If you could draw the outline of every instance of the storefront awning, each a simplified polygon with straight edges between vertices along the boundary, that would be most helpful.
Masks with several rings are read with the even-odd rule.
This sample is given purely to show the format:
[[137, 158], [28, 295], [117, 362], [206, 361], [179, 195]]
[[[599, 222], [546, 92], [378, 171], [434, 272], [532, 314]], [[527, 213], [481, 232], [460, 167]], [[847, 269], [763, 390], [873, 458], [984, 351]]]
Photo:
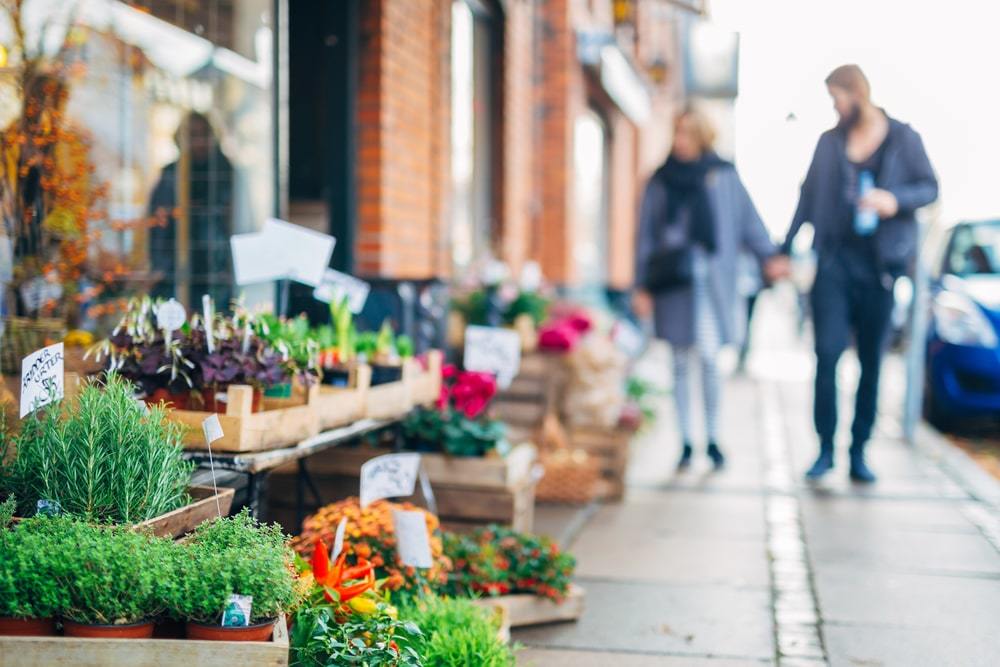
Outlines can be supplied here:
[[595, 69], [602, 87], [608, 95], [627, 117], [638, 125], [644, 123], [651, 115], [651, 102], [650, 95], [645, 83], [630, 61], [618, 46], [610, 33], [579, 31], [577, 35], [577, 47], [578, 57], [582, 64]]

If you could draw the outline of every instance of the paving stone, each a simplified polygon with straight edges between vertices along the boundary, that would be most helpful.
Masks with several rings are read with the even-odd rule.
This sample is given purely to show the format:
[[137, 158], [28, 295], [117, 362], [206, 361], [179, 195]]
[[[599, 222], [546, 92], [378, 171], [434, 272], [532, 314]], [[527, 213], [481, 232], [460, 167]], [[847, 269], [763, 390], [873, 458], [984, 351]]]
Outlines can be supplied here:
[[1000, 616], [1000, 580], [946, 576], [930, 576], [854, 570], [850, 568], [838, 567], [818, 571], [816, 583], [825, 622], [863, 624], [945, 629], [949, 628], [979, 630], [985, 633], [995, 633], [997, 620]]
[[985, 633], [952, 629], [943, 630], [931, 627], [911, 628], [895, 628], [882, 626], [852, 625], [825, 626], [824, 633], [831, 667], [988, 667], [997, 664], [997, 657], [1000, 653], [1000, 634], [993, 632]]
[[611, 666], [618, 667], [755, 667], [773, 665], [773, 660], [761, 660], [701, 657], [690, 656], [648, 655], [613, 652], [592, 652], [540, 649], [529, 648], [518, 654], [518, 667], [607, 667]]
[[557, 624], [516, 630], [513, 638], [530, 646], [603, 651], [666, 653], [675, 655], [740, 657], [752, 660], [768, 660], [774, 656], [772, 627], [769, 610], [769, 595], [766, 590], [743, 590], [728, 586], [673, 586], [661, 584], [624, 584], [590, 581], [582, 581], [587, 593], [586, 613], [577, 623]]

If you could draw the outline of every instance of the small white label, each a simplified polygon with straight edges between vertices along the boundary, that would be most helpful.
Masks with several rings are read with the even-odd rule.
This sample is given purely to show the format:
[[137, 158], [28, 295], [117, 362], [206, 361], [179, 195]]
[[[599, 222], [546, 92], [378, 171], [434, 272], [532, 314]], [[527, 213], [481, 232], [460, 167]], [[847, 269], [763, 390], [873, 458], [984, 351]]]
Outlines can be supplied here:
[[61, 342], [41, 349], [29, 355], [22, 360], [21, 394], [20, 401], [20, 417], [23, 418], [37, 408], [63, 398], [64, 394], [64, 346]]
[[342, 299], [346, 296], [348, 302], [348, 306], [352, 313], [356, 314], [361, 312], [369, 295], [371, 287], [368, 283], [350, 275], [328, 268], [324, 273], [322, 282], [316, 288], [313, 293], [315, 299], [328, 303]]
[[428, 532], [424, 513], [420, 511], [411, 511], [395, 510], [393, 516], [399, 560], [404, 565], [420, 568], [430, 568], [433, 564]]
[[136, 408], [142, 415], [147, 416], [150, 414], [149, 406], [145, 400], [140, 398], [134, 399]]
[[415, 453], [403, 453], [380, 456], [369, 460], [362, 465], [360, 473], [360, 507], [365, 507], [372, 502], [385, 498], [409, 496], [413, 494], [420, 464], [420, 455]]
[[236, 594], [231, 594], [228, 602], [222, 616], [221, 623], [222, 627], [241, 627], [248, 626], [250, 622], [252, 610], [252, 596], [247, 596]]
[[165, 332], [165, 336], [169, 338], [171, 333], [181, 327], [184, 323], [186, 319], [186, 312], [184, 306], [175, 299], [171, 299], [159, 305], [156, 312], [157, 323], [160, 328]]
[[521, 346], [520, 336], [515, 332], [507, 329], [476, 326], [466, 327], [464, 355], [465, 370], [487, 372], [494, 374], [500, 387], [507, 388], [519, 371]]
[[214, 310], [212, 300], [210, 296], [206, 294], [202, 298], [203, 308], [204, 326], [206, 334], [206, 341], [209, 354], [214, 353], [214, 333], [213, 329], [214, 321]]
[[339, 556], [343, 548], [345, 534], [347, 522], [347, 518], [343, 517], [340, 522], [337, 529], [333, 546], [333, 550], [331, 554], [331, 560], [336, 560]]
[[223, 437], [224, 433], [217, 413], [213, 413], [203, 421], [202, 427], [206, 443], [210, 445], [213, 442]]

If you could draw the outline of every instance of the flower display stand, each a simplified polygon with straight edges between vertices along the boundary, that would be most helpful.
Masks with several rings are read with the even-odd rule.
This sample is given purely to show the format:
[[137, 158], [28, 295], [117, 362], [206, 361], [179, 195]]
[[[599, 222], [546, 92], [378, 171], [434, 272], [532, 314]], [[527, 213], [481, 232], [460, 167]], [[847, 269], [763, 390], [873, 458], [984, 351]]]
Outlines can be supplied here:
[[558, 603], [550, 599], [531, 594], [514, 594], [478, 599], [477, 604], [488, 607], [499, 605], [505, 607], [510, 627], [514, 628], [551, 623], [576, 621], [581, 617], [585, 609], [586, 591], [580, 586], [572, 584], [564, 601]]
[[[454, 457], [438, 453], [422, 453], [422, 463], [431, 484], [441, 522], [448, 529], [464, 531], [489, 523], [500, 523], [530, 533], [534, 518], [534, 500], [537, 481], [534, 471], [537, 453], [533, 444], [522, 444], [513, 448], [506, 456]], [[356, 495], [361, 466], [369, 459], [393, 452], [388, 449], [362, 445], [357, 447], [335, 448], [317, 455], [310, 461], [310, 471], [317, 482], [333, 489], [339, 496]]]
[[201, 667], [231, 667], [235, 665], [252, 665], [256, 667], [286, 667], [289, 662], [289, 641], [286, 623], [283, 617], [275, 624], [271, 640], [266, 642], [205, 641], [182, 639], [99, 639], [64, 637], [0, 636], [0, 664], [4, 667], [34, 667], [38, 665], [72, 665], [76, 667], [131, 667], [137, 665], [145, 667], [173, 667], [177, 665], [197, 665]]
[[[253, 388], [243, 385], [234, 385], [227, 388], [227, 413], [218, 415], [225, 436], [212, 443], [212, 450], [223, 452], [253, 452], [293, 445], [318, 433], [319, 425], [315, 402], [320, 388], [315, 385], [309, 388], [301, 398], [263, 398], [263, 409], [258, 412], [252, 412]], [[170, 410], [167, 418], [189, 427], [184, 437], [185, 449], [206, 449], [201, 423], [213, 413], [194, 410]]]
[[416, 369], [409, 363], [403, 365], [403, 371], [401, 380], [371, 386], [367, 393], [364, 417], [371, 419], [391, 419], [401, 417], [407, 414], [413, 408], [413, 400], [410, 380]]
[[315, 398], [315, 408], [317, 415], [318, 425], [321, 430], [326, 430], [348, 425], [365, 417], [368, 394], [370, 390], [371, 376], [371, 367], [361, 364], [352, 372], [349, 387], [338, 387], [327, 385], [320, 385], [319, 390]]
[[413, 405], [432, 406], [438, 401], [441, 389], [441, 371], [443, 363], [443, 353], [438, 350], [433, 350], [427, 353], [426, 368], [416, 359], [407, 359], [408, 370], [404, 370], [404, 374], [408, 375], [411, 389], [411, 397]]

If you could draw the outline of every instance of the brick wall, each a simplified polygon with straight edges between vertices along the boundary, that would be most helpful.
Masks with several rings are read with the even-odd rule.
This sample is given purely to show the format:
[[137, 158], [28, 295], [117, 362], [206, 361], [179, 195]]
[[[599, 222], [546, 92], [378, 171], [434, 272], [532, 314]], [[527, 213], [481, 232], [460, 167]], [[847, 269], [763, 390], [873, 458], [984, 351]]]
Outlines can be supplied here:
[[449, 0], [367, 0], [362, 3], [359, 89], [357, 114], [358, 136], [358, 206], [357, 273], [397, 278], [423, 278], [448, 274], [447, 248], [448, 154], [447, 130], [449, 121], [448, 66], [450, 7]]

